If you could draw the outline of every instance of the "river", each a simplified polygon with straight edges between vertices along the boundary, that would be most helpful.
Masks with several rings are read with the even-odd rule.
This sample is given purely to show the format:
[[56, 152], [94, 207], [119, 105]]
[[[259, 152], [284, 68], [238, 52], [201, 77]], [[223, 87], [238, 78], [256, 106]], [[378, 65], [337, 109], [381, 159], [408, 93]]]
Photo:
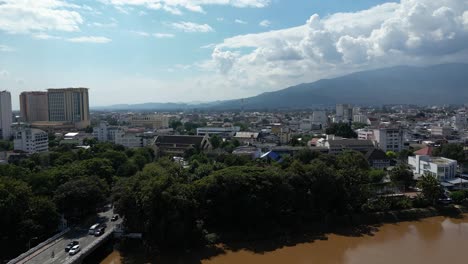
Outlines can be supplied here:
[[[468, 214], [461, 218], [431, 217], [419, 221], [403, 222], [392, 224], [386, 224], [359, 234], [342, 232], [327, 235], [318, 239], [313, 239], [293, 241], [286, 246], [279, 246], [263, 242], [231, 246], [230, 248], [224, 248], [221, 253], [213, 254], [206, 254], [206, 252], [194, 252], [191, 256], [179, 257], [171, 257], [157, 262], [165, 264], [199, 263], [204, 264], [256, 264], [260, 263], [277, 264], [317, 264], [378, 264], [417, 263], [432, 264], [449, 263], [453, 264], [462, 263], [468, 263]], [[114, 251], [103, 260], [101, 264], [122, 264], [120, 252]]]

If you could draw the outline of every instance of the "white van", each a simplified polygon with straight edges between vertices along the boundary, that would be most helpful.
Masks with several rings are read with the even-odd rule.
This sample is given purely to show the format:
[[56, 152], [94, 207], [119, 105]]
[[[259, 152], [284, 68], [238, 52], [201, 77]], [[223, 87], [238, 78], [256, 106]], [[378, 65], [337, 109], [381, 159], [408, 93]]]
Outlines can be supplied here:
[[95, 233], [99, 228], [100, 224], [96, 224], [92, 225], [89, 229], [89, 231], [88, 234], [90, 235], [94, 235]]

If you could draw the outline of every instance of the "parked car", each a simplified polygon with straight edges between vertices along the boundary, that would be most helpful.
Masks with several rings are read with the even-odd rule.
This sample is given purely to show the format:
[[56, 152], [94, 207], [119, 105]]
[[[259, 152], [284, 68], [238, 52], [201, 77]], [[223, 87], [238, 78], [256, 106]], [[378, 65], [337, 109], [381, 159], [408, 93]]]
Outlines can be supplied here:
[[100, 236], [105, 232], [105, 228], [103, 227], [99, 228], [95, 233], [96, 238], [97, 237]]
[[79, 244], [79, 242], [77, 241], [71, 241], [65, 248], [65, 252], [69, 252], [73, 247]]
[[111, 221], [115, 221], [119, 219], [119, 216], [117, 215], [113, 215], [111, 219]]
[[79, 245], [76, 245], [72, 247], [69, 251], [69, 255], [71, 256], [77, 254], [81, 249]]

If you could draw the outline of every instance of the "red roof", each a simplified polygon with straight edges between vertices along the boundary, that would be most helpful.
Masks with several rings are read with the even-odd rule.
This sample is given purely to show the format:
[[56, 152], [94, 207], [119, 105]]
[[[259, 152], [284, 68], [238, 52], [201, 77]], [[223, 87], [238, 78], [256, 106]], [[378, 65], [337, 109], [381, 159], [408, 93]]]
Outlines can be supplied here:
[[413, 153], [416, 155], [423, 155], [432, 156], [433, 147], [432, 146], [428, 146], [415, 152]]

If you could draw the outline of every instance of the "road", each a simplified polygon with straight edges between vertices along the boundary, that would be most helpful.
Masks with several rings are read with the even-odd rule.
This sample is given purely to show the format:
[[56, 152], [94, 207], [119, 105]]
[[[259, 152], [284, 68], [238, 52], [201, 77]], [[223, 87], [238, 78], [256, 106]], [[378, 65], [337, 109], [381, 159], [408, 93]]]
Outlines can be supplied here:
[[[73, 256], [69, 256], [68, 252], [65, 252], [65, 248], [71, 241], [76, 240], [78, 241], [82, 251], [83, 250], [98, 238], [92, 235], [88, 235], [88, 229], [83, 228], [78, 230], [78, 228], [70, 231], [60, 238], [49, 244], [45, 246], [23, 260], [17, 263], [24, 264], [40, 264], [64, 263]], [[99, 213], [99, 223], [106, 223], [107, 225], [106, 232], [110, 232], [116, 225], [121, 224], [121, 218], [117, 221], [113, 222], [109, 221], [113, 214], [113, 210], [109, 210], [105, 212]]]

